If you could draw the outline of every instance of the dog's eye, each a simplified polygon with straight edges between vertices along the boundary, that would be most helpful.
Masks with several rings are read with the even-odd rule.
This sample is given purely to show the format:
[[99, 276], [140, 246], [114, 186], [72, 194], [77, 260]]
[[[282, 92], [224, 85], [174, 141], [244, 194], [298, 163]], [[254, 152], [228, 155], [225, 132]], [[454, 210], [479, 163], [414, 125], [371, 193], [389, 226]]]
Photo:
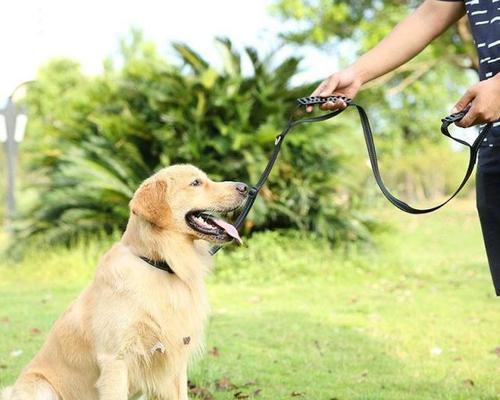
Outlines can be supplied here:
[[193, 187], [199, 186], [203, 183], [202, 182], [200, 179], [196, 179], [190, 183], [190, 186], [195, 186]]

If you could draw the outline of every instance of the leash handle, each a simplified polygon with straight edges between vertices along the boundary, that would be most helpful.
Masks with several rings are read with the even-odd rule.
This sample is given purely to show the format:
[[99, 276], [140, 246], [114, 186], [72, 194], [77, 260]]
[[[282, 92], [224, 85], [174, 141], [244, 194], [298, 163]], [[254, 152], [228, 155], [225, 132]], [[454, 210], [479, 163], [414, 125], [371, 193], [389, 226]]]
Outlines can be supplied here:
[[451, 114], [442, 119], [442, 124], [448, 126], [460, 120], [467, 114], [470, 109], [470, 105], [463, 110], [459, 112]]
[[[475, 151], [477, 153], [481, 144], [485, 139], [488, 133], [491, 128], [491, 124], [485, 126], [476, 139], [472, 145], [462, 139], [457, 138], [450, 134], [448, 127], [452, 124], [462, 119], [466, 115], [470, 108], [470, 106], [465, 109], [459, 112], [450, 115], [442, 119], [441, 132], [442, 134], [463, 145], [470, 148], [471, 151]], [[477, 149], [473, 148], [477, 147]], [[476, 156], [477, 154], [473, 155]]]
[[349, 104], [353, 100], [345, 96], [338, 95], [333, 95], [331, 96], [317, 96], [301, 97], [296, 100], [299, 106], [304, 106], [320, 105], [324, 104], [328, 102], [336, 103], [337, 101], [341, 100]]

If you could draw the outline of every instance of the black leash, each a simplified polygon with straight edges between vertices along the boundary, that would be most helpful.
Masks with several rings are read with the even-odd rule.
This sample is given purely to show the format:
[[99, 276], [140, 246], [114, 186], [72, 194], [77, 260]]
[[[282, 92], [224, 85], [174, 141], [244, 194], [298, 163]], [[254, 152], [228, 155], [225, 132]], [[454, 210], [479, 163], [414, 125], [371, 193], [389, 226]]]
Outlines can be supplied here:
[[[281, 149], [282, 142], [293, 127], [305, 123], [325, 121], [338, 115], [345, 110], [338, 110], [316, 117], [308, 117], [294, 120], [295, 112], [301, 108], [312, 105], [319, 105], [329, 102], [345, 101], [348, 107], [355, 107], [359, 116], [372, 169], [375, 180], [387, 200], [400, 210], [412, 214], [425, 214], [438, 210], [458, 195], [469, 179], [474, 169], [479, 148], [492, 127], [492, 123], [486, 124], [472, 144], [451, 135], [448, 129], [450, 125], [462, 119], [468, 110], [449, 115], [442, 120], [441, 133], [455, 141], [469, 148], [469, 163], [464, 177], [457, 190], [445, 201], [434, 207], [422, 209], [414, 208], [391, 194], [385, 185], [381, 177], [373, 134], [367, 114], [363, 108], [344, 96], [314, 97], [305, 97], [297, 99], [298, 107], [292, 114], [283, 131], [276, 137], [273, 150], [266, 167], [258, 181], [249, 191], [249, 195], [241, 212], [233, 225], [238, 229], [242, 224], [252, 207], [259, 192], [267, 180]], [[218, 245], [210, 248], [210, 252], [213, 256], [222, 246]]]

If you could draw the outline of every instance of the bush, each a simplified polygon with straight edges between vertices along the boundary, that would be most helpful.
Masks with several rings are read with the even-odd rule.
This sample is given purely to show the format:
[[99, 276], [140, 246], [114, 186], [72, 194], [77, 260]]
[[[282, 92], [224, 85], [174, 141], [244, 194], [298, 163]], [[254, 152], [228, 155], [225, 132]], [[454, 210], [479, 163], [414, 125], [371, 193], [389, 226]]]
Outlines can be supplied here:
[[[107, 62], [105, 71], [101, 76], [89, 77], [82, 74], [74, 62], [58, 59], [40, 70], [36, 84], [30, 88], [27, 99], [31, 118], [28, 130], [33, 181], [30, 186], [38, 189], [37, 201], [21, 220], [19, 234], [26, 236], [41, 235], [47, 240], [66, 243], [79, 236], [104, 230], [108, 232], [124, 228], [128, 215], [128, 202], [138, 184], [161, 167], [176, 163], [192, 163], [203, 169], [214, 179], [230, 179], [255, 183], [265, 164], [276, 137], [294, 106], [294, 99], [311, 91], [310, 87], [292, 87], [290, 81], [297, 71], [300, 59], [291, 57], [277, 64], [272, 57], [260, 58], [254, 49], [246, 48], [244, 55], [252, 65], [249, 73], [242, 73], [242, 56], [226, 38], [218, 40], [222, 55], [221, 68], [216, 69], [190, 48], [182, 44], [173, 44], [181, 64], [161, 58], [152, 45], [143, 42], [139, 34], [134, 33], [129, 42], [122, 45], [123, 64], [118, 68]], [[346, 153], [345, 142], [331, 135], [328, 128], [345, 122], [338, 120], [329, 124], [298, 128], [289, 136], [267, 186], [263, 190], [244, 228], [248, 231], [276, 228], [300, 228], [327, 237], [330, 241], [353, 240], [369, 237], [370, 223], [359, 212], [359, 194], [350, 187], [347, 171], [341, 162]]]

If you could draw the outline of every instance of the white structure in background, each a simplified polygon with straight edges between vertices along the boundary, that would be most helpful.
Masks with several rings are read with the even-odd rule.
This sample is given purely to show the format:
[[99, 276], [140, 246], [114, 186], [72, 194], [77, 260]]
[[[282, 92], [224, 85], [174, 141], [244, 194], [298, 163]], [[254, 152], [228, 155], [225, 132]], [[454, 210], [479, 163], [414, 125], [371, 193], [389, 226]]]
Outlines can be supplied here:
[[6, 193], [7, 209], [7, 220], [10, 222], [14, 216], [16, 210], [15, 193], [16, 161], [17, 163], [17, 146], [23, 140], [27, 123], [27, 116], [23, 108], [16, 105], [13, 99], [15, 93], [24, 83], [16, 88], [13, 93], [9, 96], [5, 105], [0, 111], [0, 143], [3, 143], [6, 155], [7, 171]]

